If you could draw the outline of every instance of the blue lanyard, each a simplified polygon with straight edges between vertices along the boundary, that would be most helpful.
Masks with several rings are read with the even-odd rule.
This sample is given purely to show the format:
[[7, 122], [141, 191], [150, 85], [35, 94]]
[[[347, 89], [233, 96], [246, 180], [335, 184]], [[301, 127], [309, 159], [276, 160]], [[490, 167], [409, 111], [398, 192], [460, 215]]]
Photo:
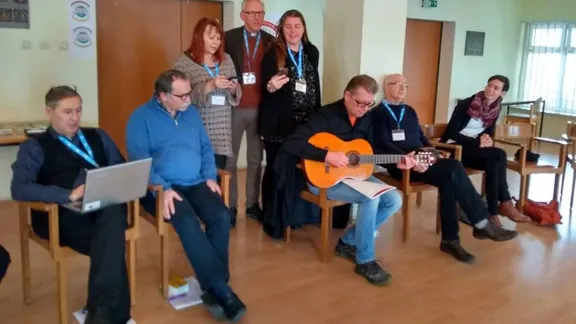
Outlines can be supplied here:
[[255, 58], [257, 52], [261, 37], [261, 33], [259, 31], [257, 37], [256, 42], [252, 56], [251, 58], [250, 55], [250, 50], [247, 35], [246, 29], [244, 29], [243, 32], [245, 44], [246, 51], [248, 58], [247, 60], [248, 64], [248, 71], [252, 72], [251, 71], [251, 63]]
[[298, 63], [296, 61], [289, 46], [287, 44], [287, 50], [292, 61], [297, 68], [297, 75], [299, 79], [302, 79], [303, 70], [301, 69], [303, 68], [302, 64], [302, 60], [303, 52], [302, 44], [301, 42], [299, 46]]
[[219, 68], [219, 64], [215, 64], [215, 73], [217, 74], [214, 74], [210, 68], [205, 64], [203, 64], [204, 69], [209, 73], [212, 78], [216, 78], [220, 73]]
[[386, 107], [396, 122], [398, 126], [398, 129], [401, 129], [400, 125], [403, 119], [405, 112], [405, 106], [403, 105], [400, 113], [400, 117], [398, 119], [395, 114], [387, 103], [383, 101], [384, 106]]
[[88, 155], [82, 151], [65, 137], [61, 135], [58, 138], [61, 142], [74, 152], [83, 158], [89, 163], [99, 169], [99, 165], [95, 162], [94, 158], [93, 153], [83, 134], [81, 130], [78, 131], [78, 136], [82, 145], [85, 149], [87, 151]]

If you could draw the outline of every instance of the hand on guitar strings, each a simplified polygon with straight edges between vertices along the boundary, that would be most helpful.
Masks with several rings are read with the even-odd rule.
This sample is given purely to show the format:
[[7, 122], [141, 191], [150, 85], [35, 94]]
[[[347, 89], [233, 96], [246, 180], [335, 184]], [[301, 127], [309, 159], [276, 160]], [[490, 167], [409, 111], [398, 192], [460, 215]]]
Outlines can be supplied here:
[[403, 156], [400, 162], [397, 163], [397, 167], [400, 169], [407, 170], [409, 170], [413, 168], [417, 162], [415, 158], [414, 157], [414, 152], [412, 152], [407, 155]]
[[349, 160], [347, 156], [344, 153], [340, 152], [328, 152], [325, 158], [325, 162], [328, 162], [331, 166], [339, 168], [344, 167], [345, 167], [349, 164]]

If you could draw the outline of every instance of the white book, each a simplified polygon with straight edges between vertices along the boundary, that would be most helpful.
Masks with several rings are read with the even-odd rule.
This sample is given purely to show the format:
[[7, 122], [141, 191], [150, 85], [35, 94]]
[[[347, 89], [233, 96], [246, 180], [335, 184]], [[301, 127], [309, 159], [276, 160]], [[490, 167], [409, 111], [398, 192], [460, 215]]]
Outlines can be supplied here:
[[395, 189], [395, 187], [389, 185], [384, 183], [378, 183], [362, 180], [350, 179], [346, 179], [342, 181], [342, 182], [369, 198], [373, 199], [391, 190]]
[[180, 296], [176, 296], [168, 299], [171, 305], [172, 305], [174, 309], [179, 310], [203, 303], [202, 302], [201, 297], [202, 292], [199, 284], [195, 277], [190, 277], [185, 279], [187, 280], [189, 286], [189, 290], [187, 294]]

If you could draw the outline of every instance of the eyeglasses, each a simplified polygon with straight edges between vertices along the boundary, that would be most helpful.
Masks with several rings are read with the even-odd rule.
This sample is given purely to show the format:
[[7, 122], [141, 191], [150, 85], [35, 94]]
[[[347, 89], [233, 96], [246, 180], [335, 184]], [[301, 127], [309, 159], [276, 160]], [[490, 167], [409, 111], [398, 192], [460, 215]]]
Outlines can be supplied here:
[[176, 97], [182, 100], [185, 100], [186, 97], [190, 99], [191, 97], [191, 95], [192, 91], [189, 92], [184, 94], [179, 95], [172, 93], [169, 94], [174, 95], [172, 96]]
[[409, 86], [406, 82], [402, 82], [398, 81], [398, 82], [387, 83], [387, 85], [391, 85], [401, 87], [409, 88]]
[[249, 16], [263, 16], [265, 15], [265, 11], [243, 11], [243, 13], [247, 14]]
[[375, 101], [369, 102], [371, 103], [360, 102], [354, 98], [352, 99], [355, 101], [359, 108], [369, 108], [375, 105]]

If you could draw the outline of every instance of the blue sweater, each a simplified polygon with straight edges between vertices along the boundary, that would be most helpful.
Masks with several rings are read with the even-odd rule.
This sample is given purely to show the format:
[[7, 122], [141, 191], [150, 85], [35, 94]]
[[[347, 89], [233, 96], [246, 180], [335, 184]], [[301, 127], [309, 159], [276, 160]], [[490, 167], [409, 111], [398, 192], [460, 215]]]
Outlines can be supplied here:
[[152, 99], [135, 110], [130, 117], [127, 124], [126, 142], [129, 160], [137, 160], [152, 157], [152, 164], [149, 181], [150, 185], [162, 185], [166, 190], [173, 185], [191, 186], [210, 179], [216, 180], [217, 172], [215, 164], [214, 153], [208, 136], [203, 125], [202, 119], [194, 106], [190, 105], [186, 111], [177, 113], [173, 118], [160, 104], [156, 98]]

